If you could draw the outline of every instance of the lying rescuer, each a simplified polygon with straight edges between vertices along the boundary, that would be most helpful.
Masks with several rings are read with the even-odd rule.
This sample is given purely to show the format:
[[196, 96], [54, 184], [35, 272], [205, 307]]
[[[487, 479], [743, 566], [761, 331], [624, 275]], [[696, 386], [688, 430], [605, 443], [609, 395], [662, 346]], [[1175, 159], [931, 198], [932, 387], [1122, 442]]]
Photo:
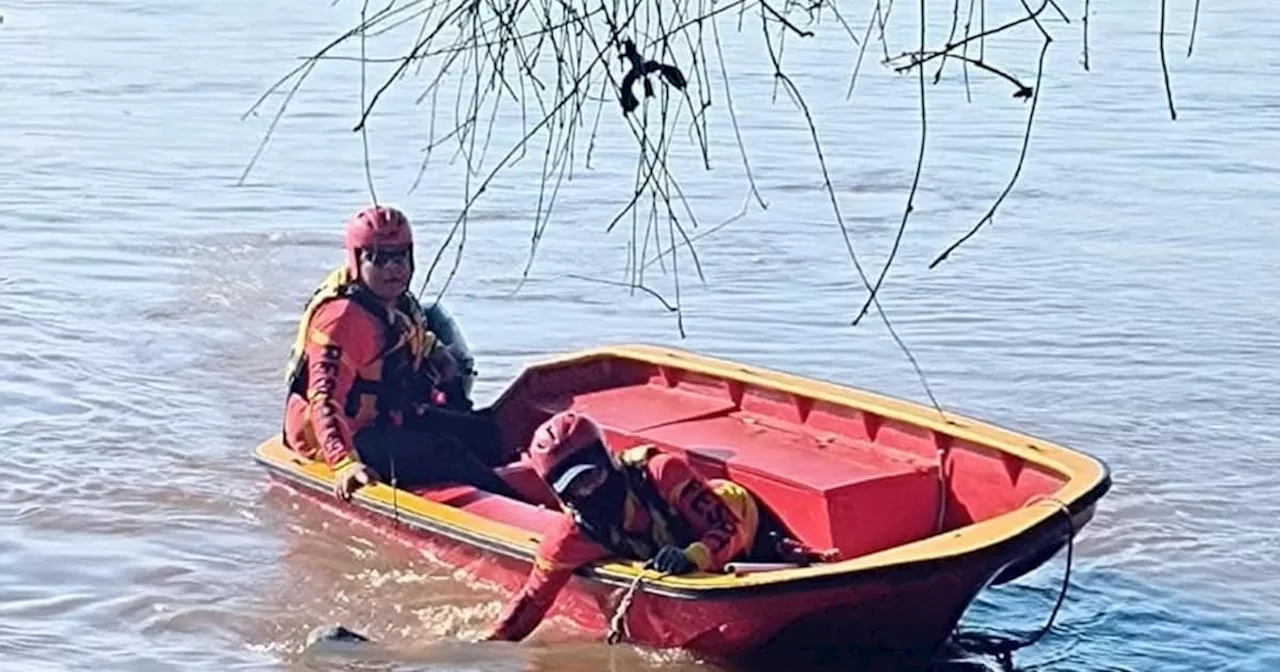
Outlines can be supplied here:
[[536, 472], [551, 486], [567, 512], [541, 539], [530, 575], [520, 592], [508, 603], [494, 629], [483, 640], [520, 641], [536, 628], [577, 567], [614, 556], [651, 562], [655, 570], [669, 574], [719, 571], [730, 561], [748, 558], [756, 561], [801, 563], [830, 558], [830, 554], [811, 551], [784, 534], [781, 527], [759, 508], [751, 495], [741, 485], [722, 479], [706, 480], [696, 474], [686, 459], [639, 446], [614, 457], [607, 451], [599, 425], [581, 413], [565, 412], [554, 416], [537, 428], [528, 451]]
[[334, 495], [345, 500], [357, 489], [376, 480], [395, 479], [399, 488], [447, 481], [469, 484], [487, 491], [513, 497], [518, 496], [477, 454], [497, 454], [498, 430], [488, 418], [476, 413], [446, 411], [441, 391], [458, 372], [455, 358], [428, 327], [422, 308], [408, 288], [413, 274], [413, 238], [407, 216], [396, 208], [383, 206], [363, 208], [347, 222], [345, 233], [346, 264], [332, 271], [316, 290], [300, 319], [287, 373], [288, 388], [283, 433], [285, 446], [311, 459], [323, 459], [335, 471]]

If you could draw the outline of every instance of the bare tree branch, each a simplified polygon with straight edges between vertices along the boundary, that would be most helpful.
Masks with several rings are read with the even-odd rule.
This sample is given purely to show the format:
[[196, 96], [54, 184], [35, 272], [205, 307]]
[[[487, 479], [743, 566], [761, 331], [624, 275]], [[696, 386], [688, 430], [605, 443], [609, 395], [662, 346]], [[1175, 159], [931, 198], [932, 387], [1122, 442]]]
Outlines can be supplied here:
[[1082, 18], [1083, 54], [1083, 67], [1085, 71], [1090, 71], [1089, 58], [1088, 25], [1090, 10], [1090, 0], [1084, 0], [1084, 13]]
[[[1023, 83], [1015, 76], [1001, 69], [981, 61], [969, 58], [963, 55], [952, 54], [950, 58], [957, 59], [993, 74], [1013, 84], [1016, 90], [1013, 96], [1019, 98], [1030, 98], [1033, 89]], [[936, 55], [936, 52], [926, 52], [922, 54], [915, 52], [909, 52], [895, 58], [909, 57], [913, 61], [905, 65], [895, 67], [895, 71], [904, 72], [917, 67], [924, 56]]]
[[1035, 113], [1041, 92], [1041, 83], [1044, 67], [1044, 59], [1052, 39], [1045, 32], [1038, 63], [1036, 83], [1034, 87], [1022, 144], [1017, 164], [1011, 178], [1004, 189], [983, 217], [964, 235], [948, 247], [930, 263], [929, 268], [933, 268], [949, 257], [958, 247], [971, 238], [986, 224], [993, 220], [995, 212], [1011, 191], [1019, 176], [1025, 161], [1034, 122]]
[[1200, 0], [1196, 0], [1193, 12], [1193, 21], [1188, 44], [1187, 57], [1191, 58], [1194, 46], [1195, 38], [1198, 28], [1198, 21], [1200, 13], [1200, 8], [1201, 4]]
[[[986, 0], [970, 0], [960, 37], [961, 1], [951, 0], [951, 25], [944, 42], [927, 43], [925, 0], [919, 0], [919, 44], [892, 57], [888, 41], [895, 0], [827, 0], [388, 0], [386, 7], [370, 12], [370, 0], [359, 0], [360, 23], [305, 58], [261, 96], [243, 116], [255, 115], [268, 98], [290, 85], [239, 181], [241, 185], [257, 164], [290, 103], [320, 62], [353, 61], [360, 64], [360, 112], [352, 130], [361, 133], [365, 177], [372, 200], [378, 201], [369, 155], [371, 115], [392, 87], [416, 75], [424, 76], [414, 104], [431, 108], [422, 160], [410, 191], [418, 187], [434, 154], [449, 144], [445, 159], [465, 167], [461, 208], [420, 282], [423, 293], [452, 247], [452, 263], [436, 298], [442, 297], [460, 271], [476, 205], [500, 177], [518, 164], [539, 182], [531, 213], [527, 256], [514, 291], [519, 291], [530, 275], [548, 229], [580, 169], [593, 170], [606, 113], [623, 122], [635, 153], [632, 183], [609, 222], [599, 222], [607, 235], [620, 228], [627, 239], [623, 286], [658, 296], [684, 336], [683, 299], [690, 260], [699, 280], [706, 283], [696, 243], [746, 214], [752, 201], [768, 211], [740, 114], [749, 104], [734, 87], [733, 70], [742, 66], [748, 78], [750, 63], [729, 63], [720, 23], [757, 18], [765, 48], [752, 54], [771, 69], [772, 97], [784, 90], [809, 133], [818, 172], [852, 265], [867, 292], [852, 322], [856, 325], [874, 307], [929, 389], [915, 360], [886, 315], [878, 296], [901, 248], [921, 184], [930, 121], [925, 90], [926, 64], [938, 59], [931, 80], [940, 84], [950, 58], [962, 64], [966, 100], [973, 101], [969, 80], [971, 66], [1012, 84], [1015, 97], [1031, 99], [1022, 142], [1011, 178], [983, 217], [928, 265], [934, 268], [991, 222], [1019, 178], [1026, 158], [1044, 76], [1045, 54], [1060, 23], [1041, 18], [1049, 9], [1067, 25], [1073, 24], [1056, 0], [1041, 0], [1037, 9], [1019, 0], [1025, 12], [998, 25], [987, 26]], [[794, 52], [820, 33], [828, 9], [836, 30], [845, 32], [857, 52], [845, 98], [852, 97], [869, 43], [878, 38], [886, 66], [901, 74], [915, 68], [920, 101], [920, 136], [914, 171], [890, 252], [873, 281], [863, 267], [841, 208], [815, 116], [800, 90]], [[742, 213], [704, 230], [684, 187], [688, 175], [671, 159], [686, 141], [705, 172], [713, 169], [713, 115], [725, 111], [745, 176]], [[986, 41], [1033, 24], [1043, 39], [1033, 87], [985, 57]], [[407, 39], [394, 58], [371, 57], [365, 45], [388, 39], [403, 27]], [[1177, 118], [1165, 52], [1165, 0], [1161, 0], [1159, 52], [1171, 118]], [[646, 270], [655, 265], [670, 278], [673, 302], [646, 284]], [[1089, 0], [1085, 0], [1082, 27], [1083, 65], [1089, 71]], [[861, 37], [851, 28], [852, 7], [867, 12]], [[384, 67], [384, 77], [369, 96], [369, 68]], [[1193, 50], [1201, 4], [1197, 0], [1187, 53]], [[358, 56], [337, 53], [338, 47], [358, 39]], [[452, 106], [453, 120], [436, 120]]]
[[[918, 71], [919, 75], [920, 129], [919, 149], [912, 182], [900, 224], [889, 255], [868, 297], [851, 323], [856, 326], [865, 315], [876, 296], [897, 254], [910, 215], [914, 208], [914, 200], [923, 166], [928, 132], [927, 110], [924, 75], [924, 70], [922, 66]], [[919, 48], [923, 53], [926, 43], [926, 22], [925, 0], [919, 0], [920, 21], [919, 26], [920, 35]], [[953, 22], [952, 32], [954, 36], [955, 26]], [[938, 72], [940, 76], [941, 65]]]
[[1160, 5], [1159, 50], [1160, 60], [1164, 83], [1171, 119], [1176, 121], [1177, 115], [1173, 99], [1165, 50], [1166, 20], [1166, 8], [1167, 0], [1161, 0]]

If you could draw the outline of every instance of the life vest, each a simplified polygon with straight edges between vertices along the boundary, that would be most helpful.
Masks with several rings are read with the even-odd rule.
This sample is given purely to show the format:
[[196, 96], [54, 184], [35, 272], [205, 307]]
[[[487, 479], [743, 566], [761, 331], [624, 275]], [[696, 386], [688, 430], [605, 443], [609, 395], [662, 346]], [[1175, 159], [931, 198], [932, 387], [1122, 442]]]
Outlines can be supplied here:
[[286, 368], [286, 384], [288, 392], [306, 396], [308, 384], [308, 365], [305, 354], [305, 346], [313, 315], [324, 303], [341, 298], [352, 300], [372, 315], [382, 328], [383, 342], [377, 357], [357, 371], [355, 379], [343, 406], [346, 414], [358, 424], [384, 420], [391, 414], [401, 412], [418, 405], [429, 403], [432, 384], [426, 363], [436, 343], [436, 336], [429, 330], [423, 310], [412, 294], [406, 291], [391, 308], [354, 279], [345, 266], [332, 271], [315, 290], [300, 319]]
[[580, 529], [597, 543], [619, 556], [638, 559], [652, 558], [664, 545], [672, 545], [683, 548], [696, 541], [688, 524], [678, 513], [674, 512], [653, 483], [646, 466], [653, 456], [652, 445], [629, 448], [615, 459], [624, 477], [627, 489], [639, 502], [640, 506], [648, 513], [650, 524], [646, 529], [637, 532], [625, 529], [625, 521], [619, 519], [611, 525], [592, 524], [575, 512], [574, 519]]

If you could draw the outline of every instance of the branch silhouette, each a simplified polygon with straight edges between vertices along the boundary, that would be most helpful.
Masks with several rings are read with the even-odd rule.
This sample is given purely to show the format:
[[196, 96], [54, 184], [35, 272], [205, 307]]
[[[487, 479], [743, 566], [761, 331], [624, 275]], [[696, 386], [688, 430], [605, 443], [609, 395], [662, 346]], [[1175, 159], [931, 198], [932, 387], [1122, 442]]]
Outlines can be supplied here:
[[[712, 115], [725, 114], [745, 176], [742, 218], [754, 202], [762, 212], [769, 209], [749, 154], [750, 140], [739, 118], [741, 109], [757, 110], [734, 85], [764, 67], [773, 84], [772, 98], [784, 91], [794, 107], [784, 110], [808, 131], [818, 173], [857, 279], [866, 292], [852, 321], [856, 326], [873, 307], [908, 356], [916, 362], [891, 325], [879, 299], [912, 219], [929, 137], [926, 84], [963, 76], [965, 97], [971, 104], [970, 70], [1011, 84], [1016, 104], [1030, 102], [1022, 143], [1010, 178], [982, 218], [928, 264], [933, 269], [988, 226], [1017, 183], [1027, 156], [1045, 73], [1045, 55], [1057, 31], [1074, 25], [1056, 0], [1042, 0], [1036, 8], [1020, 0], [1023, 11], [1003, 23], [988, 25], [986, 0], [970, 0], [962, 22], [961, 0], [948, 3], [950, 30], [931, 41], [926, 33], [926, 1], [918, 0], [918, 44], [894, 56], [889, 44], [890, 27], [904, 12], [893, 13], [896, 0], [392, 0], [375, 11], [367, 0], [359, 0], [360, 21], [302, 60], [264, 92], [243, 115], [254, 115], [274, 95], [283, 98], [238, 182], [243, 184], [263, 155], [285, 112], [307, 79], [321, 63], [360, 63], [359, 113], [350, 128], [361, 135], [366, 183], [375, 202], [373, 172], [368, 162], [370, 123], [394, 86], [421, 86], [414, 104], [430, 105], [427, 139], [411, 190], [418, 187], [432, 158], [441, 153], [466, 167], [460, 210], [420, 281], [424, 293], [452, 249], [452, 260], [436, 299], [443, 297], [461, 267], [473, 211], [500, 177], [532, 155], [539, 184], [531, 212], [527, 254], [513, 292], [519, 292], [532, 271], [541, 245], [578, 170], [596, 168], [602, 123], [621, 121], [621, 137], [634, 151], [634, 169], [618, 208], [602, 228], [606, 234], [629, 228], [624, 286], [653, 294], [673, 313], [683, 336], [682, 277], [691, 266], [705, 284], [696, 244], [727, 224], [699, 232], [699, 217], [684, 186], [690, 176], [671, 156], [682, 134], [696, 150], [702, 171], [712, 170]], [[856, 233], [842, 215], [819, 126], [802, 93], [793, 55], [783, 63], [787, 47], [803, 47], [827, 30], [849, 38], [852, 69], [845, 98], [853, 96], [868, 45], [879, 40], [883, 66], [891, 72], [915, 74], [920, 106], [919, 150], [890, 255], [871, 278], [857, 254]], [[986, 43], [1034, 26], [1041, 38], [1035, 82], [1029, 85], [987, 56]], [[1177, 119], [1165, 50], [1166, 2], [1161, 0], [1158, 50], [1170, 116]], [[762, 39], [765, 47], [729, 60], [723, 45], [731, 40]], [[672, 301], [649, 283], [645, 273], [656, 263], [671, 283]], [[1084, 70], [1089, 70], [1090, 0], [1085, 0], [1081, 25]], [[411, 38], [397, 44], [392, 56], [370, 56], [366, 47], [386, 43], [407, 30]], [[1196, 0], [1187, 55], [1193, 51], [1201, 4]], [[452, 95], [453, 120], [437, 127], [437, 115], [446, 114]], [[366, 67], [386, 69], [380, 81], [368, 81]], [[336, 52], [358, 41], [358, 57]], [[759, 32], [743, 30], [746, 19], [758, 20]]]

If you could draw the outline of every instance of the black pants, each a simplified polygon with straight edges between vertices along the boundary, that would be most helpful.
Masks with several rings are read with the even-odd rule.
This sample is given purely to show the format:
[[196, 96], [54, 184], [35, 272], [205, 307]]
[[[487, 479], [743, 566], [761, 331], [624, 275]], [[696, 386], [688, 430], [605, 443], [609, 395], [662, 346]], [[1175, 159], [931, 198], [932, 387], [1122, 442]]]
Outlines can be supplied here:
[[485, 491], [518, 499], [522, 498], [480, 457], [497, 452], [493, 444], [497, 439], [496, 429], [479, 418], [453, 418], [454, 422], [433, 418], [423, 419], [401, 427], [380, 424], [360, 430], [354, 437], [355, 450], [361, 462], [373, 469], [382, 480], [403, 489], [443, 483], [457, 483], [471, 485]]

